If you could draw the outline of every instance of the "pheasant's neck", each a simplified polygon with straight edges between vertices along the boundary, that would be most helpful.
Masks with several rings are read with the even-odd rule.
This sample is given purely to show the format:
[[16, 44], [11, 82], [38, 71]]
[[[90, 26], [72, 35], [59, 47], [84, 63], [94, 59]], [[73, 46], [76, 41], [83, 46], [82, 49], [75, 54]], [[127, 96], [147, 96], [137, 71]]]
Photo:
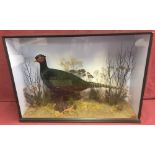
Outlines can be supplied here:
[[46, 70], [47, 69], [48, 69], [46, 61], [42, 63], [40, 63], [40, 71], [42, 72]]

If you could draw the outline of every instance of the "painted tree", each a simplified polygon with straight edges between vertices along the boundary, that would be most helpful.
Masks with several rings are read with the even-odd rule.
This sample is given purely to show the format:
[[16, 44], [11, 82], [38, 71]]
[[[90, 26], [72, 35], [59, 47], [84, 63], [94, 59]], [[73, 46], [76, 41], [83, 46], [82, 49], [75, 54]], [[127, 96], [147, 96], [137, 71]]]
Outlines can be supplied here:
[[82, 61], [79, 60], [75, 58], [71, 57], [68, 59], [64, 59], [66, 58], [61, 59], [60, 64], [60, 65], [65, 71], [69, 72], [71, 70], [76, 70], [82, 67], [83, 65]]
[[83, 79], [87, 80], [91, 80], [93, 77], [92, 75], [83, 68], [83, 63], [82, 61], [72, 57], [68, 58], [70, 59], [64, 59], [66, 58], [61, 59], [60, 64], [60, 65], [63, 69], [63, 70], [71, 73]]

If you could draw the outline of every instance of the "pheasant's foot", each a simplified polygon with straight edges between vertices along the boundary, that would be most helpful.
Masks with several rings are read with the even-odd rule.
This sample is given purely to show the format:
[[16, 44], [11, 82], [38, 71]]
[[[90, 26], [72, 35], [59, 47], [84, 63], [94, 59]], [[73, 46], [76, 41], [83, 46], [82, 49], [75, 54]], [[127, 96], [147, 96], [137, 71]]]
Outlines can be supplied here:
[[63, 97], [60, 97], [56, 102], [55, 110], [58, 110], [60, 112], [65, 111], [63, 110], [67, 109], [67, 105], [68, 107], [66, 100], [65, 102]]

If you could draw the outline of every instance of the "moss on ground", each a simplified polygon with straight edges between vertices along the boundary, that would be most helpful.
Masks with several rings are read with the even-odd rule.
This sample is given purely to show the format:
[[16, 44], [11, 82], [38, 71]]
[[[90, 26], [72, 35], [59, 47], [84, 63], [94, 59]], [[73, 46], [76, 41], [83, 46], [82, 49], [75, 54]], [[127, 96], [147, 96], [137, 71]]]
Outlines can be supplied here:
[[99, 103], [95, 101], [89, 101], [77, 100], [79, 101], [75, 101], [73, 105], [66, 109], [62, 112], [56, 111], [54, 108], [54, 104], [50, 103], [46, 104], [48, 105], [44, 105], [33, 107], [28, 107], [23, 117], [26, 118], [135, 118], [137, 117], [129, 103], [125, 102], [115, 105], [117, 106], [112, 106], [105, 103]]

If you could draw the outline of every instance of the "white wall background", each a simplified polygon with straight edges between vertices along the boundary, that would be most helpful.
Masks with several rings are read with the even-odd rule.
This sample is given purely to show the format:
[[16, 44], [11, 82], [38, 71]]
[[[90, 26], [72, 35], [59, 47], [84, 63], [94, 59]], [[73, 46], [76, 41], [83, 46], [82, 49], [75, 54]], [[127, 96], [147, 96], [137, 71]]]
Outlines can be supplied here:
[[136, 43], [135, 44], [136, 48], [135, 57], [135, 68], [131, 76], [130, 89], [130, 97], [131, 103], [137, 115], [139, 111], [139, 106], [141, 95], [142, 86], [144, 77], [145, 68], [146, 64], [146, 60], [149, 44], [149, 35], [143, 35], [145, 36], [141, 36], [141, 38], [137, 39]]
[[26, 108], [26, 101], [24, 96], [23, 89], [25, 86], [23, 74], [21, 71], [22, 70], [21, 65], [24, 61], [24, 57], [21, 55], [16, 54], [16, 50], [15, 48], [10, 41], [7, 41], [6, 43], [9, 56], [11, 66], [13, 74], [14, 81], [16, 86], [17, 94], [17, 95], [19, 102], [21, 113], [22, 115], [25, 112]]

